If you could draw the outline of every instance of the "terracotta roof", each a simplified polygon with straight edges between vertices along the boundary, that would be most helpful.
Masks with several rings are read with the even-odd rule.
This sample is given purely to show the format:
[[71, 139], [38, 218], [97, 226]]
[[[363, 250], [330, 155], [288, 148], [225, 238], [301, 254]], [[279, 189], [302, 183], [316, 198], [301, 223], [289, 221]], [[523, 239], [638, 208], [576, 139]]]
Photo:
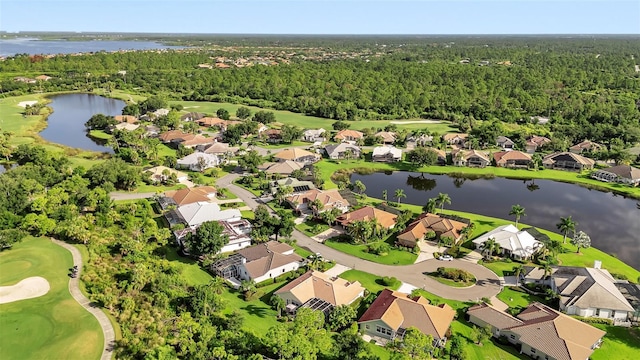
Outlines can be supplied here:
[[164, 142], [169, 142], [177, 139], [181, 139], [192, 134], [186, 133], [180, 130], [172, 130], [163, 133], [159, 135], [159, 139]]
[[324, 210], [328, 210], [336, 206], [348, 206], [348, 201], [342, 197], [338, 190], [327, 190], [325, 191], [317, 189], [312, 189], [303, 193], [291, 195], [285, 199], [293, 204], [301, 204], [311, 202], [317, 199], [323, 204]]
[[299, 159], [305, 157], [319, 157], [318, 154], [312, 153], [306, 150], [298, 148], [292, 148], [290, 149], [286, 149], [275, 154], [274, 158], [286, 160], [294, 160]]
[[359, 131], [347, 129], [339, 131], [334, 138], [340, 140], [344, 139], [349, 138], [359, 139], [364, 137], [363, 133]]
[[425, 236], [425, 234], [431, 230], [437, 233], [441, 237], [450, 237], [455, 240], [459, 239], [461, 230], [467, 226], [466, 224], [453, 220], [447, 219], [431, 213], [424, 213], [406, 227], [405, 231], [397, 235], [397, 239], [415, 241]]
[[360, 323], [375, 320], [381, 320], [395, 331], [401, 328], [415, 327], [425, 334], [432, 335], [436, 339], [440, 339], [444, 337], [456, 313], [449, 305], [445, 304], [437, 306], [430, 305], [426, 299], [422, 297], [418, 297], [414, 299], [409, 298], [408, 295], [392, 291], [385, 288], [358, 321]]
[[308, 299], [317, 298], [323, 300], [335, 306], [346, 305], [350, 304], [363, 294], [364, 289], [358, 281], [352, 283], [337, 277], [331, 277], [322, 272], [312, 271], [307, 272], [275, 292], [275, 294], [281, 294], [289, 292], [298, 299], [299, 304], [304, 304]]
[[173, 190], [165, 192], [165, 196], [171, 198], [175, 201], [178, 206], [199, 202], [206, 202], [211, 200], [210, 195], [216, 193], [216, 188], [209, 186], [202, 186], [200, 187], [188, 188], [177, 190]]
[[394, 142], [396, 139], [396, 133], [394, 132], [381, 131], [377, 133], [376, 132], [375, 136], [381, 137], [384, 142]]
[[513, 151], [502, 151], [494, 153], [493, 157], [497, 164], [505, 163], [509, 160], [514, 160], [531, 161], [532, 158], [531, 155], [520, 151], [515, 150]]
[[184, 142], [183, 140], [182, 144], [185, 146], [191, 146], [209, 144], [213, 143], [215, 140], [212, 138], [205, 137], [199, 134], [194, 135], [190, 134], [193, 136], [189, 136], [183, 137]]
[[138, 122], [138, 118], [134, 116], [130, 115], [116, 115], [115, 117], [114, 115], [114, 120], [120, 123], [122, 122], [126, 122], [132, 124]]
[[443, 140], [448, 142], [456, 138], [459, 138], [465, 140], [467, 139], [469, 135], [464, 133], [447, 133], [442, 136]]
[[459, 156], [457, 154], [461, 153], [462, 158], [466, 160], [470, 159], [472, 157], [478, 157], [486, 161], [486, 162], [490, 162], [490, 159], [487, 153], [476, 150], [466, 150], [458, 149], [458, 151], [453, 154], [454, 159], [455, 159]]
[[280, 174], [291, 175], [293, 171], [303, 169], [304, 165], [294, 161], [287, 160], [283, 162], [272, 163], [274, 162], [268, 162], [259, 166], [257, 168], [270, 174], [274, 174], [275, 173]]
[[552, 141], [548, 138], [543, 136], [537, 136], [536, 135], [529, 137], [526, 141], [527, 145], [540, 146], [550, 143]]
[[385, 228], [389, 228], [393, 227], [396, 223], [397, 216], [393, 214], [387, 212], [370, 206], [366, 206], [359, 209], [342, 215], [337, 218], [337, 222], [344, 226], [347, 226], [351, 223], [358, 220], [367, 220], [376, 219], [378, 223]]
[[203, 117], [196, 120], [197, 123], [203, 126], [214, 126], [220, 124], [224, 124], [225, 120], [215, 117]]
[[228, 152], [230, 152], [234, 153], [239, 149], [236, 147], [230, 147], [228, 143], [216, 142], [204, 150], [205, 153], [214, 154], [224, 154]]
[[236, 251], [246, 259], [245, 267], [251, 278], [257, 278], [264, 275], [271, 270], [293, 262], [298, 262], [303, 261], [301, 257], [294, 253], [286, 254], [283, 253], [291, 251], [294, 249], [286, 244], [275, 241], [269, 241], [269, 242], [246, 248]]

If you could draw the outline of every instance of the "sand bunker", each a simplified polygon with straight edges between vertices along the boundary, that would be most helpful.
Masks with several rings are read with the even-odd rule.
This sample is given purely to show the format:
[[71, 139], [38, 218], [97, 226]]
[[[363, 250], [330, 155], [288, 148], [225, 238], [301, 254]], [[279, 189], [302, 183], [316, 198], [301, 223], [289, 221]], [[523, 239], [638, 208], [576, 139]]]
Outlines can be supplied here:
[[438, 124], [442, 122], [439, 120], [416, 120], [414, 121], [390, 121], [391, 124]]
[[35, 104], [39, 102], [37, 101], [23, 101], [19, 103], [18, 102], [18, 106], [24, 108], [26, 108], [27, 104], [29, 106], [31, 106]]
[[50, 285], [46, 279], [41, 277], [31, 277], [24, 279], [13, 286], [0, 286], [0, 304], [8, 303], [25, 299], [35, 298], [47, 294], [50, 289]]

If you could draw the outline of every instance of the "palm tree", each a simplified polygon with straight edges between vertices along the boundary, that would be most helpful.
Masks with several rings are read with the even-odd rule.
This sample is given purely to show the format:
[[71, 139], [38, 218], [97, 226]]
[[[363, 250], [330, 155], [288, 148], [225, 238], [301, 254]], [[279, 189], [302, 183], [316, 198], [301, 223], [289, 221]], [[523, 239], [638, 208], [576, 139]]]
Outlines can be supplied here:
[[382, 194], [383, 200], [386, 202], [387, 201], [388, 193], [386, 189], [384, 190], [383, 190]]
[[510, 212], [509, 211], [509, 215], [514, 215], [515, 217], [515, 224], [516, 228], [518, 227], [518, 223], [520, 219], [522, 216], [526, 216], [525, 212], [525, 208], [517, 204], [518, 205], [513, 205]]
[[358, 180], [356, 180], [353, 186], [354, 189], [360, 194], [364, 193], [366, 191], [366, 187], [362, 181]]
[[423, 212], [431, 213], [435, 213], [435, 211], [437, 207], [437, 199], [435, 198], [430, 198], [427, 202], [422, 208]]
[[475, 227], [474, 223], [470, 223], [469, 225], [460, 230], [460, 234], [461, 234], [465, 241], [469, 239], [472, 235], [475, 228]]
[[394, 194], [397, 199], [398, 206], [400, 203], [400, 198], [406, 198], [406, 194], [405, 194], [403, 189], [396, 189], [394, 193]]
[[575, 233], [575, 228], [577, 224], [575, 221], [573, 221], [571, 216], [564, 218], [561, 217], [560, 222], [556, 225], [557, 229], [561, 231], [563, 234], [563, 244], [567, 243], [566, 242], [567, 235], [570, 231], [571, 232]]
[[544, 277], [545, 279], [550, 275], [552, 270], [551, 266], [547, 263], [545, 263], [545, 264], [538, 267], [538, 268], [543, 270], [544, 272]]
[[209, 285], [211, 289], [211, 291], [218, 295], [222, 294], [223, 291], [224, 293], [225, 284], [224, 279], [220, 277], [216, 276], [210, 281]]
[[525, 269], [524, 269], [523, 265], [518, 265], [514, 267], [512, 271], [514, 275], [516, 278], [516, 286], [519, 286], [519, 280], [520, 276], [524, 273]]
[[308, 204], [308, 207], [313, 210], [316, 214], [320, 213], [323, 209], [324, 207], [323, 203], [317, 198], [316, 198]]
[[371, 236], [373, 232], [373, 228], [371, 222], [364, 220], [356, 220], [350, 224], [348, 230], [348, 234], [353, 238], [354, 242], [359, 243], [366, 243]]
[[445, 193], [439, 193], [436, 199], [441, 209], [441, 213], [442, 212], [445, 204], [451, 204], [451, 199], [449, 195]]
[[495, 250], [499, 249], [499, 245], [494, 238], [489, 238], [488, 240], [484, 242], [483, 247], [483, 254], [486, 258], [490, 258], [494, 252]]

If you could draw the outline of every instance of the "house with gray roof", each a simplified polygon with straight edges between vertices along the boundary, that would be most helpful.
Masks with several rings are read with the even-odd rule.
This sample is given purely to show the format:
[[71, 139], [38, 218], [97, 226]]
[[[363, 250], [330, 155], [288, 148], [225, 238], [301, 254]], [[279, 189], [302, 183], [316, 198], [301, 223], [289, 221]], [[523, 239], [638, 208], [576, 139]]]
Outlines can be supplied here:
[[195, 227], [207, 221], [219, 221], [223, 220], [230, 221], [236, 221], [241, 219], [241, 214], [239, 209], [228, 209], [222, 210], [218, 204], [209, 202], [196, 202], [175, 208], [175, 214], [180, 222], [185, 224], [190, 227]]
[[361, 153], [361, 149], [357, 146], [349, 143], [343, 142], [343, 143], [327, 145], [324, 149], [325, 152], [330, 159], [345, 159], [350, 151], [349, 159], [356, 159], [360, 157]]
[[629, 185], [636, 186], [640, 185], [640, 169], [627, 165], [618, 165], [616, 166], [600, 169], [592, 173], [591, 176], [593, 178], [605, 182], [615, 182]]
[[310, 142], [312, 143], [319, 142], [321, 143], [326, 141], [326, 136], [325, 138], [326, 130], [325, 130], [321, 128], [319, 129], [309, 129], [304, 131], [303, 134], [302, 140], [306, 142]]
[[177, 167], [194, 171], [200, 171], [220, 165], [221, 161], [219, 156], [202, 152], [195, 152], [182, 158], [177, 160]]

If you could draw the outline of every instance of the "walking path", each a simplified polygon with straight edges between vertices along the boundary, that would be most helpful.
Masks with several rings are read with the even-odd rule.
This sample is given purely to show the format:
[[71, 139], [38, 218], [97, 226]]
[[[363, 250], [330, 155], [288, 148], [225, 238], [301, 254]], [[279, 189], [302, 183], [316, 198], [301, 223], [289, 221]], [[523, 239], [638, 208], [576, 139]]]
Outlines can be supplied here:
[[[367, 272], [379, 276], [393, 276], [403, 282], [426, 290], [444, 298], [462, 301], [478, 301], [484, 297], [491, 298], [500, 292], [501, 288], [500, 280], [497, 275], [487, 268], [469, 261], [456, 259], [447, 263], [434, 259], [425, 260], [419, 263], [403, 266], [386, 265], [372, 262], [355, 257], [326, 246], [309, 237], [295, 228], [291, 237], [296, 240], [298, 245], [307, 249], [314, 253], [321, 253], [323, 257], [356, 270]], [[442, 284], [425, 274], [436, 271], [439, 266], [453, 267], [465, 270], [473, 274], [477, 280], [476, 285], [468, 288], [455, 288]], [[218, 187], [225, 187], [241, 199], [250, 208], [255, 209], [259, 204], [259, 199], [248, 191], [233, 184], [232, 181], [243, 175], [235, 173], [220, 178], [217, 183]], [[268, 208], [269, 212], [274, 216], [276, 216], [272, 209]]]
[[78, 277], [69, 279], [69, 290], [73, 298], [88, 311], [96, 317], [102, 329], [104, 336], [104, 345], [101, 360], [111, 360], [113, 355], [113, 351], [115, 344], [115, 331], [109, 319], [102, 310], [83, 295], [79, 287], [79, 276], [82, 271], [83, 263], [81, 255], [78, 249], [64, 242], [51, 238], [52, 242], [63, 247], [71, 252], [73, 259], [73, 263], [78, 266]]

